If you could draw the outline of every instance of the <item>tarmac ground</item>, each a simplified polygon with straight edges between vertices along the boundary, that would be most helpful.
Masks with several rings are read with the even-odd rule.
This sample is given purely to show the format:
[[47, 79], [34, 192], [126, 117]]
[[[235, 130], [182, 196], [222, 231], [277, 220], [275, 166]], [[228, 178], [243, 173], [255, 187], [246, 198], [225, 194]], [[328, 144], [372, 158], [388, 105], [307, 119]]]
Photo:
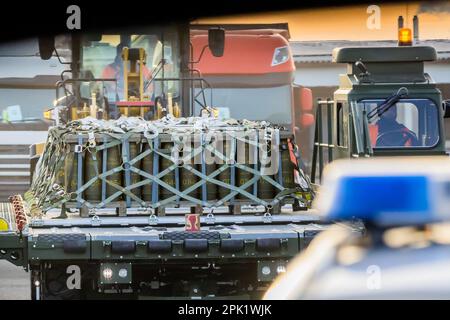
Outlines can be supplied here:
[[31, 298], [30, 293], [30, 282], [29, 273], [23, 269], [14, 265], [9, 262], [4, 260], [0, 260], [0, 300], [28, 300]]

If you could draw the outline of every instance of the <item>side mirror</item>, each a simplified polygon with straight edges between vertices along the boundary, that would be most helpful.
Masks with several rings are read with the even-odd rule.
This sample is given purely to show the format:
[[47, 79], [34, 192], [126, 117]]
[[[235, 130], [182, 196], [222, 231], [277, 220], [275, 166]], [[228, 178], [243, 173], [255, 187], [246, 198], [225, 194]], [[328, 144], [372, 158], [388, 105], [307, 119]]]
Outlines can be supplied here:
[[54, 37], [39, 37], [38, 40], [39, 50], [39, 54], [42, 60], [49, 60], [52, 56], [55, 49], [55, 41]]
[[443, 103], [444, 114], [444, 118], [450, 118], [450, 100], [444, 100]]
[[298, 113], [296, 114], [301, 114], [305, 112], [312, 112], [313, 110], [313, 97], [312, 90], [308, 88], [298, 86], [294, 86], [293, 91], [294, 89], [294, 106]]
[[308, 88], [302, 87], [294, 87], [294, 108], [295, 108], [294, 112], [296, 121], [296, 125], [300, 125], [301, 129], [308, 127], [314, 124], [315, 120], [313, 113], [313, 97], [312, 90]]
[[300, 103], [302, 111], [303, 112], [312, 112], [313, 110], [313, 97], [312, 90], [308, 88], [300, 88], [299, 92], [300, 98]]
[[213, 29], [209, 29], [208, 32], [208, 46], [211, 52], [214, 57], [219, 57], [223, 56], [225, 43], [225, 30], [221, 28], [215, 28]]

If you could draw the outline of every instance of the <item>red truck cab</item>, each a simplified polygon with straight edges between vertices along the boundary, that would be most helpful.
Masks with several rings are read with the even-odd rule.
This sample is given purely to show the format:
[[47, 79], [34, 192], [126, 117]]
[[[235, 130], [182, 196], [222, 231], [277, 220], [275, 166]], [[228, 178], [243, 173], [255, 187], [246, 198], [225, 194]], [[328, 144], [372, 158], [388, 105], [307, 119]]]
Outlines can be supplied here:
[[[312, 113], [312, 95], [310, 89], [294, 86], [295, 72], [295, 65], [289, 42], [289, 31], [286, 24], [264, 26], [246, 25], [221, 25], [225, 30], [225, 43], [223, 55], [219, 57], [215, 57], [208, 48], [208, 26], [202, 25], [191, 25], [190, 38], [192, 46], [192, 67], [212, 88], [211, 92], [205, 91], [209, 98], [212, 98], [212, 106], [219, 108], [220, 114], [224, 117], [253, 120], [265, 120], [277, 124], [283, 125], [289, 128], [299, 136], [305, 131], [309, 137], [314, 120]], [[195, 104], [194, 109], [194, 114], [200, 114], [201, 105]]]

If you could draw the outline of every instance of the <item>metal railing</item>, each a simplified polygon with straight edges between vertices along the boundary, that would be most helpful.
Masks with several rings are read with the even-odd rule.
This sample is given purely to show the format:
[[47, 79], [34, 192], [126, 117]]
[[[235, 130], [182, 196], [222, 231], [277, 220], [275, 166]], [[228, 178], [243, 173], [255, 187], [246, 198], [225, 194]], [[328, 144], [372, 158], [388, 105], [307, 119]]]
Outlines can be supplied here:
[[[311, 182], [315, 183], [317, 172], [319, 175], [319, 182], [322, 178], [322, 172], [325, 165], [333, 160], [333, 149], [335, 146], [333, 143], [333, 129], [332, 125], [334, 100], [328, 99], [324, 100], [318, 98], [316, 110], [316, 120], [314, 136], [313, 156], [311, 174]], [[323, 153], [327, 150], [327, 158], [326, 160]], [[326, 114], [326, 120], [323, 119], [324, 113]], [[326, 141], [324, 141], [324, 136], [328, 137]], [[324, 125], [324, 121], [326, 121], [326, 128]], [[324, 132], [324, 128], [327, 130]]]

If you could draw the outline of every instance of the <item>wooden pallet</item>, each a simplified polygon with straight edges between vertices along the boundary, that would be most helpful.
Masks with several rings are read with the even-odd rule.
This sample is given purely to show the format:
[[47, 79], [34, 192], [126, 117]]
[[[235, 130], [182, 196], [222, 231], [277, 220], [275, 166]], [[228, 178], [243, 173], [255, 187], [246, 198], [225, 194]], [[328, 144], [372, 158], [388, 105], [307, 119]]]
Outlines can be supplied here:
[[[202, 214], [210, 209], [215, 202], [208, 201], [206, 206], [201, 206], [188, 201], [180, 201], [172, 204], [159, 207], [155, 209], [150, 209], [151, 213], [161, 216], [167, 215], [166, 214], [167, 209], [186, 208], [187, 213], [198, 213]], [[117, 216], [128, 216], [127, 208], [133, 208], [137, 209], [141, 208], [144, 209], [139, 203], [131, 202], [131, 205], [127, 207], [126, 201], [115, 201], [107, 204], [101, 209], [111, 209], [115, 210]], [[228, 207], [230, 211], [235, 215], [239, 215], [242, 214], [242, 206], [257, 206], [259, 205], [251, 201], [241, 199], [237, 199], [231, 202], [227, 202], [219, 207]], [[87, 206], [83, 205], [81, 206], [75, 201], [69, 201], [64, 204], [62, 210], [64, 212], [68, 209], [78, 209], [81, 217], [88, 217], [94, 215]], [[295, 203], [293, 199], [284, 199], [283, 201], [269, 209], [269, 212], [275, 214], [280, 213], [282, 205]], [[100, 201], [89, 202], [94, 206], [98, 205]], [[272, 201], [272, 199], [266, 199], [267, 202]]]

